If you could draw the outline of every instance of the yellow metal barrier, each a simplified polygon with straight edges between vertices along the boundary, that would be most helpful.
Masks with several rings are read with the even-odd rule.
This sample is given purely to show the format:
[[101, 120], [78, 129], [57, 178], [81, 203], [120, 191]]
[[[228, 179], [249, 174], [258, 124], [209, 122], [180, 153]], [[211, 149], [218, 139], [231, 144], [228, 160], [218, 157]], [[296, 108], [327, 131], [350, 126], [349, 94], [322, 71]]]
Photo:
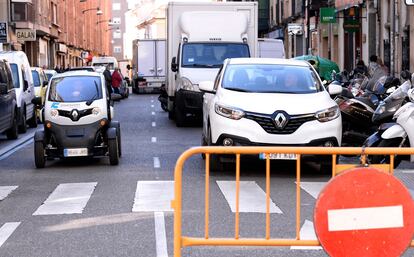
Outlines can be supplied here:
[[[300, 208], [301, 194], [300, 184], [301, 174], [301, 155], [332, 155], [332, 177], [347, 169], [355, 167], [367, 166], [366, 161], [366, 155], [390, 155], [390, 164], [377, 164], [368, 166], [377, 168], [393, 174], [394, 159], [394, 155], [414, 155], [414, 148], [352, 148], [330, 147], [196, 147], [188, 150], [181, 155], [178, 159], [175, 168], [175, 198], [171, 204], [174, 211], [174, 257], [181, 257], [181, 249], [185, 247], [194, 246], [320, 246], [319, 240], [300, 240], [300, 217], [301, 212]], [[269, 154], [276, 153], [297, 154], [296, 165], [296, 237], [291, 239], [270, 238], [270, 161]], [[266, 159], [266, 228], [264, 238], [239, 238], [239, 203], [240, 181], [240, 155], [257, 155], [261, 153], [265, 153]], [[210, 186], [209, 182], [210, 178], [210, 154], [236, 155], [236, 201], [235, 224], [235, 231], [234, 238], [210, 238], [209, 231], [209, 194]], [[206, 158], [205, 173], [205, 225], [204, 238], [186, 237], [182, 235], [182, 171], [185, 161], [194, 155], [205, 154]], [[361, 156], [361, 164], [337, 164], [336, 160], [338, 155], [356, 155]], [[409, 246], [414, 247], [414, 239]]]

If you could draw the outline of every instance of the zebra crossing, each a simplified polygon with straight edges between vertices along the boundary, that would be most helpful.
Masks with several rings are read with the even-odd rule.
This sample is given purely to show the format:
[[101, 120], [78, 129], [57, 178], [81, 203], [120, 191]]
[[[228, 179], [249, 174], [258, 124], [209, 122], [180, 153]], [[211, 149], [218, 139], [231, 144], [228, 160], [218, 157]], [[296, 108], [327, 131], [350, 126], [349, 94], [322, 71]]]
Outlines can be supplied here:
[[[171, 212], [171, 201], [174, 195], [174, 181], [138, 181], [136, 188], [134, 202], [131, 209], [132, 212], [154, 212], [155, 228], [157, 235], [160, 235], [161, 240], [157, 240], [157, 248], [161, 256], [165, 256], [166, 248], [165, 235], [164, 212]], [[57, 215], [82, 214], [99, 184], [98, 182], [87, 182], [85, 183], [66, 183], [57, 185], [56, 187], [32, 215], [34, 216], [49, 215]], [[265, 213], [265, 202], [266, 192], [254, 181], [241, 181], [240, 186], [240, 212], [247, 213]], [[235, 212], [235, 197], [236, 185], [235, 181], [224, 181], [215, 181], [217, 187], [226, 200], [229, 212]], [[22, 223], [14, 221], [9, 223], [0, 224], [0, 247]], [[301, 182], [301, 189], [315, 199], [325, 183], [326, 182]], [[300, 232], [303, 239], [317, 239], [313, 227], [313, 223], [306, 219]], [[0, 211], [1, 209], [1, 201], [7, 199], [13, 200], [13, 192], [19, 190], [19, 186], [0, 186]], [[270, 210], [273, 215], [283, 215], [283, 211], [277, 205], [276, 199], [270, 199]], [[317, 247], [292, 247], [292, 249], [322, 249]]]

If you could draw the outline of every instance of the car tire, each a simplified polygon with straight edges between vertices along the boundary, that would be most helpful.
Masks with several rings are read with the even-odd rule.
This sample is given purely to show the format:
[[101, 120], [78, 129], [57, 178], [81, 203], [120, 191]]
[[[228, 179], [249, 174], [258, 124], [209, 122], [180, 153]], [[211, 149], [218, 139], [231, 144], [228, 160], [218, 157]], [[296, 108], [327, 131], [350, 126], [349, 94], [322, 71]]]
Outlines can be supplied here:
[[46, 159], [45, 155], [44, 146], [42, 141], [35, 141], [34, 148], [34, 152], [35, 164], [36, 168], [40, 169], [45, 167]]
[[[401, 143], [401, 139], [400, 138], [394, 139], [384, 139], [379, 142], [378, 147], [399, 147], [400, 143]], [[379, 164], [388, 163], [390, 162], [390, 158], [389, 155], [373, 155], [371, 161], [372, 159], [372, 164]], [[394, 158], [394, 168], [398, 167], [402, 160], [402, 157], [396, 156]]]
[[178, 127], [184, 127], [186, 124], [186, 118], [185, 113], [180, 112], [179, 108], [177, 107], [175, 107], [174, 110], [176, 125]]
[[27, 124], [28, 124], [30, 128], [36, 128], [38, 124], [37, 121], [36, 108], [33, 108], [33, 113], [32, 117], [28, 120]]
[[113, 139], [108, 139], [108, 152], [110, 165], [118, 165], [119, 161], [119, 152], [117, 138]]
[[23, 134], [27, 132], [26, 114], [25, 111], [24, 111], [21, 116], [21, 118], [18, 130], [19, 130], [19, 133], [23, 133]]
[[6, 131], [6, 135], [9, 140], [16, 139], [18, 138], [18, 122], [17, 113], [15, 112], [12, 123], [12, 126]]

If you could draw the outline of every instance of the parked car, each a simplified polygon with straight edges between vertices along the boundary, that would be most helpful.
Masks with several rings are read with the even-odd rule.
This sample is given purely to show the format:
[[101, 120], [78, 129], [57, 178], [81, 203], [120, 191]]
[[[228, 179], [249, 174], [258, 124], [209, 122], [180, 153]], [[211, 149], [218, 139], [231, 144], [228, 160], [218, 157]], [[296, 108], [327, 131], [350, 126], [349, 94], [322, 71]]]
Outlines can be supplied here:
[[128, 77], [124, 77], [124, 76], [120, 71], [122, 79], [122, 83], [120, 89], [120, 93], [123, 99], [124, 98], [128, 98], [129, 96], [129, 85], [128, 81], [129, 79]]
[[111, 165], [117, 165], [121, 154], [121, 135], [119, 122], [113, 120], [113, 110], [106, 89], [104, 77], [100, 73], [84, 71], [76, 71], [72, 72], [67, 72], [53, 76], [46, 93], [46, 99], [43, 110], [44, 124], [44, 130], [36, 132], [34, 138], [34, 146], [35, 164], [37, 168], [44, 168], [47, 159], [54, 158], [68, 158], [82, 156], [97, 156], [104, 157], [108, 156]]
[[54, 70], [44, 70], [44, 71], [48, 78], [48, 81], [51, 80], [52, 77], [58, 73]]
[[16, 93], [14, 87], [12, 74], [10, 66], [6, 60], [0, 60], [0, 133], [5, 133], [8, 139], [14, 139], [18, 138], [18, 111], [16, 99]]
[[[48, 79], [47, 76], [42, 68], [34, 67], [31, 68], [33, 80], [34, 81], [35, 95], [37, 97], [41, 97], [43, 106], [44, 102], [47, 87], [48, 83]], [[40, 109], [37, 109], [36, 112], [37, 118], [40, 119]]]
[[66, 71], [66, 72], [69, 71], [86, 71], [95, 72], [96, 70], [94, 66], [83, 66], [81, 67], [73, 67]]
[[[338, 95], [342, 90], [341, 86], [331, 86], [327, 92], [313, 67], [305, 61], [259, 58], [236, 58], [225, 61], [214, 82], [200, 82], [200, 90], [204, 91], [203, 110], [203, 124], [202, 141], [203, 145], [237, 146], [244, 145], [312, 146], [337, 146], [341, 145], [342, 129], [339, 107], [331, 98], [329, 93]], [[211, 168], [220, 169], [222, 162], [227, 160], [222, 156], [211, 156]], [[277, 154], [270, 157], [274, 159], [296, 159], [295, 155], [285, 155]], [[331, 157], [323, 159], [322, 170], [331, 164]]]
[[8, 61], [10, 65], [12, 71], [14, 86], [16, 93], [16, 98], [18, 110], [18, 116], [19, 132], [24, 133], [27, 131], [27, 124], [31, 127], [37, 127], [36, 109], [32, 101], [35, 96], [35, 92], [32, 75], [29, 62], [25, 53], [21, 51], [2, 51], [0, 54], [0, 59], [4, 59]]

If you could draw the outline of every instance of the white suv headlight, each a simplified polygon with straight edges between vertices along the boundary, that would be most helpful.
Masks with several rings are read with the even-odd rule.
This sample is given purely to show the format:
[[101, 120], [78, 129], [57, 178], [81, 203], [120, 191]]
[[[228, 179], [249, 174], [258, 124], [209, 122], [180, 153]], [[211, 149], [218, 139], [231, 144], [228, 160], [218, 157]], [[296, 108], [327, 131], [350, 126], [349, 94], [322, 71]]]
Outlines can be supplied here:
[[220, 115], [224, 117], [229, 118], [235, 120], [239, 120], [244, 117], [245, 114], [243, 110], [237, 108], [226, 106], [221, 105], [216, 103], [215, 106], [215, 112]]
[[195, 91], [199, 91], [198, 85], [197, 84], [193, 84], [188, 78], [182, 77], [181, 80], [180, 84], [180, 88], [184, 90]]
[[333, 106], [333, 107], [319, 111], [315, 114], [315, 118], [316, 117], [318, 121], [323, 122], [327, 122], [335, 119], [339, 117], [340, 111], [338, 106]]

